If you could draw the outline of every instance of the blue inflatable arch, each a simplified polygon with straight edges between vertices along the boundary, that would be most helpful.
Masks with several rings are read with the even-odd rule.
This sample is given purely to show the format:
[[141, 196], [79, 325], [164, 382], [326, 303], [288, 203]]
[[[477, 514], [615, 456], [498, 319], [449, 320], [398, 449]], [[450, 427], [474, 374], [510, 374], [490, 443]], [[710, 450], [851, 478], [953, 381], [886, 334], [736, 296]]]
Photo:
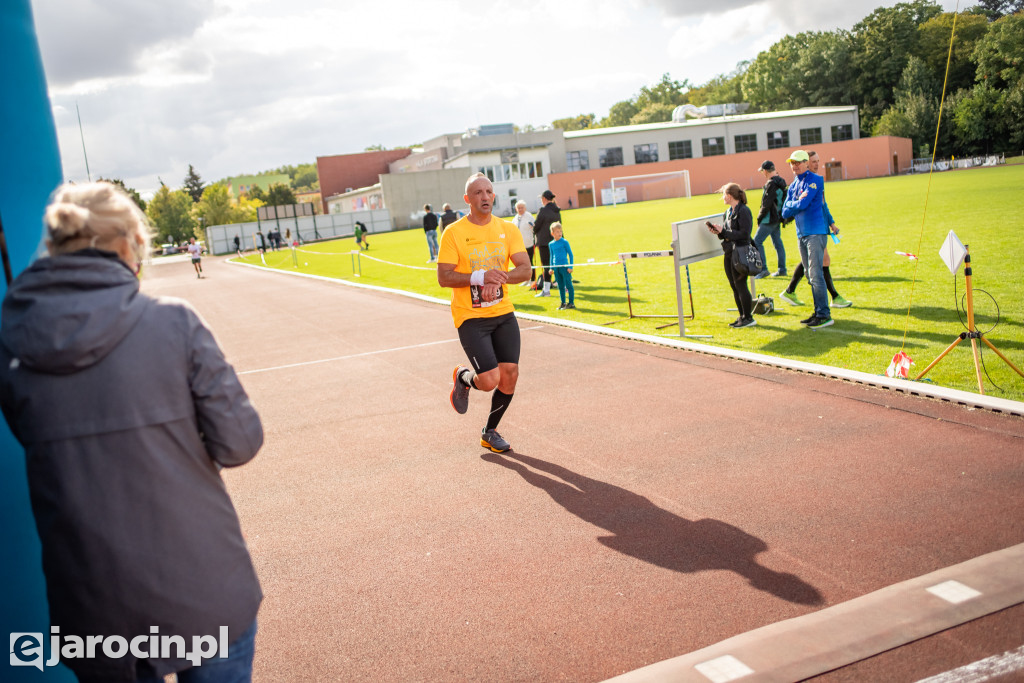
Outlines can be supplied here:
[[[11, 268], [15, 276], [29, 264], [39, 246], [42, 235], [42, 215], [50, 194], [63, 179], [57, 139], [29, 0], [4, 0], [0, 5], [0, 78], [0, 185], [0, 215]], [[0, 552], [0, 639], [21, 632], [49, 634], [49, 626], [39, 542], [31, 513], [26, 482], [24, 453], [4, 421], [0, 421]], [[75, 681], [74, 675], [64, 666], [54, 668], [12, 667], [5, 658], [0, 661], [0, 680], [13, 682], [30, 681]], [[7, 291], [6, 279], [0, 274], [0, 294]]]

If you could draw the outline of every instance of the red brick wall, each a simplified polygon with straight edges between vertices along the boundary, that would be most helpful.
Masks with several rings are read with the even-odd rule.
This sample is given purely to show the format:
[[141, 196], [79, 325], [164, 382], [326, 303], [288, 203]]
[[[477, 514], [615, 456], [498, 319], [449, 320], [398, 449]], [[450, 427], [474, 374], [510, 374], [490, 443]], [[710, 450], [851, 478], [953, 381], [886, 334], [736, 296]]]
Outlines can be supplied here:
[[317, 169], [324, 213], [327, 211], [326, 199], [331, 196], [345, 192], [348, 188], [357, 189], [376, 184], [379, 180], [378, 175], [389, 173], [389, 164], [411, 154], [411, 149], [398, 149], [321, 157], [317, 157]]
[[[736, 182], [746, 189], [761, 188], [765, 180], [757, 170], [765, 159], [772, 160], [787, 183], [792, 182], [792, 173], [785, 161], [789, 155], [797, 147], [692, 159], [619, 166], [548, 175], [549, 188], [556, 194], [558, 206], [567, 208], [571, 197], [573, 207], [578, 206], [578, 190], [589, 189], [594, 181], [597, 186], [595, 201], [601, 206], [601, 189], [610, 187], [610, 178], [664, 172], [685, 169], [690, 172], [691, 195], [710, 194], [728, 182]], [[820, 173], [825, 174], [825, 164], [832, 161], [842, 162], [844, 180], [894, 175], [910, 166], [912, 152], [910, 139], [887, 136], [880, 136], [840, 142], [818, 144], [807, 148], [816, 151], [822, 162]], [[898, 170], [893, 167], [894, 156], [899, 166]]]

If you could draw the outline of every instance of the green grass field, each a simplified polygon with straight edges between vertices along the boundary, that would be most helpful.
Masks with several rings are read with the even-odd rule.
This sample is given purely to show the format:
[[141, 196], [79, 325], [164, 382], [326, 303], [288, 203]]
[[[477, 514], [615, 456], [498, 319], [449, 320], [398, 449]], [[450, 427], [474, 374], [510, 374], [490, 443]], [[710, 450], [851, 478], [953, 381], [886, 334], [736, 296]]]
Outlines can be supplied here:
[[[971, 249], [977, 328], [1016, 366], [1024, 371], [1024, 277], [1015, 246], [1024, 230], [1024, 219], [1014, 208], [1024, 196], [1024, 164], [902, 177], [829, 183], [827, 193], [829, 206], [841, 230], [841, 244], [829, 246], [835, 287], [855, 304], [850, 308], [832, 310], [836, 325], [822, 330], [806, 330], [798, 321], [811, 315], [811, 292], [805, 278], [796, 293], [807, 305], [793, 308], [778, 297], [789, 279], [765, 278], [757, 281], [758, 290], [775, 298], [776, 312], [759, 318], [757, 327], [736, 330], [727, 326], [737, 316], [720, 258], [710, 259], [689, 266], [696, 317], [686, 323], [688, 334], [713, 335], [703, 343], [883, 375], [893, 355], [902, 349], [916, 362], [910, 373], [914, 377], [956, 339], [966, 321], [963, 268], [955, 279], [937, 253], [950, 229]], [[524, 287], [511, 287], [516, 310], [595, 324], [621, 319], [613, 328], [649, 334], [678, 333], [677, 328], [655, 329], [670, 319], [626, 318], [627, 308], [622, 266], [586, 264], [616, 261], [619, 252], [670, 249], [672, 222], [723, 211], [719, 195], [703, 196], [590, 209], [562, 210], [563, 224], [576, 258], [576, 311], [558, 311], [559, 296], [537, 299]], [[450, 294], [437, 285], [434, 270], [425, 263], [428, 254], [422, 230], [369, 235], [371, 257], [418, 268], [404, 268], [361, 259], [361, 277], [353, 277], [351, 239], [306, 245], [299, 254], [299, 271], [447, 298]], [[668, 257], [628, 261], [634, 315], [674, 314], [676, 310], [674, 274]], [[965, 340], [928, 373], [924, 381], [967, 391], [978, 392], [970, 346]], [[981, 343], [985, 394], [1024, 401], [1024, 380]], [[800, 259], [793, 225], [782, 228], [790, 274]], [[267, 266], [295, 270], [290, 252], [268, 252]], [[765, 245], [769, 269], [776, 270], [777, 258], [769, 240]], [[749, 192], [749, 203], [756, 215], [760, 190]], [[896, 250], [920, 255], [919, 261], [896, 255]], [[246, 262], [259, 263], [259, 255], [247, 255]]]

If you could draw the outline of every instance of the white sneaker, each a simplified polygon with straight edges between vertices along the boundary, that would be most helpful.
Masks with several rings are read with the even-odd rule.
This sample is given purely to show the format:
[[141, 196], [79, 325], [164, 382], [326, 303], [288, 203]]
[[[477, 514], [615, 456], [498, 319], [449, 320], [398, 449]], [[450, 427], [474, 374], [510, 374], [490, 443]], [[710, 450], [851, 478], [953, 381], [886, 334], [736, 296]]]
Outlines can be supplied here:
[[549, 297], [551, 296], [550, 291], [540, 291], [542, 292], [538, 292], [535, 296], [535, 298], [540, 297]]

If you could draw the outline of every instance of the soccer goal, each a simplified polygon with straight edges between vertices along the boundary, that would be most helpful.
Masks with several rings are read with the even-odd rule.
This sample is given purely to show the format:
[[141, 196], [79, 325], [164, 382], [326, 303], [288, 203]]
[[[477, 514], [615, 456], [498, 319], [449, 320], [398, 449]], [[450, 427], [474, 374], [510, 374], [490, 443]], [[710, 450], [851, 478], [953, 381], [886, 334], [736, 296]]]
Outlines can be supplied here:
[[667, 172], [618, 177], [611, 178], [611, 188], [602, 188], [602, 203], [615, 205], [622, 203], [684, 197], [691, 198], [690, 176], [687, 170]]

